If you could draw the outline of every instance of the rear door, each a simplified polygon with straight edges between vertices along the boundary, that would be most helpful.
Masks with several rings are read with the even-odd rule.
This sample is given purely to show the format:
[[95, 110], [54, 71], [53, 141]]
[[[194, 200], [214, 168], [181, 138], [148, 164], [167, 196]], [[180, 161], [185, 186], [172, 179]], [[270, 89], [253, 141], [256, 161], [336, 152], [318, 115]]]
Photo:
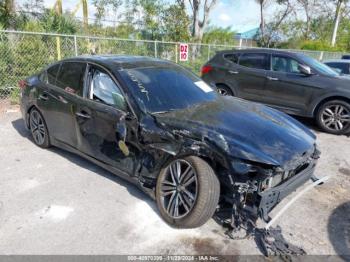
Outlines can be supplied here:
[[[89, 65], [86, 88], [85, 99], [81, 99], [77, 107], [75, 116], [78, 124], [78, 138], [79, 150], [92, 157], [108, 165], [115, 167], [129, 175], [133, 174], [134, 167], [135, 151], [132, 144], [129, 140], [137, 142], [136, 138], [126, 134], [124, 138], [121, 132], [123, 126], [127, 128], [128, 121], [126, 118], [128, 110], [123, 94], [119, 85], [109, 73], [104, 69], [95, 65]], [[123, 141], [125, 144], [121, 146], [119, 141]], [[126, 129], [126, 133], [131, 129]]]
[[38, 103], [39, 107], [43, 108], [43, 112], [49, 131], [50, 135], [60, 142], [64, 143], [76, 148], [77, 146], [77, 142], [76, 125], [74, 112], [78, 101], [82, 95], [87, 64], [82, 62], [63, 62], [59, 65], [59, 69], [57, 72], [57, 64], [47, 70], [47, 83], [46, 81], [47, 89], [39, 97]]
[[238, 66], [233, 63], [228, 73], [231, 80], [237, 82], [237, 96], [246, 99], [261, 102], [261, 97], [264, 93], [264, 87], [265, 89], [267, 71], [270, 67], [270, 63], [269, 54], [263, 53], [242, 53], [239, 57]]
[[307, 76], [301, 73], [298, 68], [299, 62], [295, 59], [286, 55], [272, 55], [271, 60], [271, 71], [268, 72], [267, 79], [266, 90], [263, 98], [265, 103], [272, 106], [292, 114], [299, 114], [306, 111], [308, 103], [309, 103], [314, 92], [318, 87], [319, 84], [317, 80], [318, 76], [316, 75]]

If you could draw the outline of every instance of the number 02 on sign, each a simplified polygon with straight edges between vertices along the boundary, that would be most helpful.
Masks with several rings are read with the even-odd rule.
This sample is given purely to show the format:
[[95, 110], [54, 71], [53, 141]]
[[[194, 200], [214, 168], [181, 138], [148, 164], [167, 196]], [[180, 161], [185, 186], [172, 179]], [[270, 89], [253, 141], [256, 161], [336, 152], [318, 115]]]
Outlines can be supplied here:
[[188, 61], [188, 44], [180, 43], [180, 61]]

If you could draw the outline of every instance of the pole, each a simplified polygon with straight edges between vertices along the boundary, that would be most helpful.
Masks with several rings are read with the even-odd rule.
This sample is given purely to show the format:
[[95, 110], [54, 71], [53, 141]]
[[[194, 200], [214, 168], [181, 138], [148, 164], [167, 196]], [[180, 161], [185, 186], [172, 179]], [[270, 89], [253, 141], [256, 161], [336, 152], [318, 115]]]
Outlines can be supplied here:
[[77, 38], [75, 34], [74, 37], [74, 44], [75, 52], [75, 56], [78, 56], [78, 51], [77, 42]]
[[175, 62], [178, 63], [178, 45], [176, 42], [175, 47]]
[[210, 44], [208, 47], [208, 62], [210, 58], [211, 46]]
[[156, 59], [157, 57], [157, 41], [154, 41], [154, 55]]

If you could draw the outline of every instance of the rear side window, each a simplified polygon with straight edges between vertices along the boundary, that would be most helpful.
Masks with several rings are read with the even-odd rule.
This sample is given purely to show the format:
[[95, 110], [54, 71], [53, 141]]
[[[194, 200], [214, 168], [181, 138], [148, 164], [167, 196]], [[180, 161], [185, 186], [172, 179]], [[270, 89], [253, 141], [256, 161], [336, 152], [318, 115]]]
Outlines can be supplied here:
[[43, 81], [45, 81], [50, 84], [55, 85], [56, 85], [56, 79], [59, 71], [60, 65], [61, 64], [56, 64], [51, 67], [47, 69], [47, 73], [46, 76], [43, 76]]
[[226, 54], [225, 53], [224, 58], [230, 61], [231, 62], [238, 64], [239, 55], [237, 54]]
[[328, 63], [325, 64], [332, 68], [337, 69], [343, 74], [349, 74], [349, 64], [345, 63], [341, 63], [332, 62]]
[[88, 66], [84, 63], [72, 62], [64, 62], [61, 66], [56, 82], [56, 86], [60, 87], [61, 88], [70, 93], [81, 95], [82, 95], [86, 66]]
[[269, 58], [268, 54], [254, 53], [244, 53], [246, 54], [242, 54], [239, 59], [239, 63], [242, 67], [243, 66], [256, 69], [260, 69], [269, 70], [270, 67]]

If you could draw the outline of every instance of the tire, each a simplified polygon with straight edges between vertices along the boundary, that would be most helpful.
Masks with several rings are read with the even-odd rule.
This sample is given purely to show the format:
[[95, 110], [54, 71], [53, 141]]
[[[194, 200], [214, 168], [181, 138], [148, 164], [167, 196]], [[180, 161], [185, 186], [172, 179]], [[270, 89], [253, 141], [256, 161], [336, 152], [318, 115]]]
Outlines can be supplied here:
[[316, 121], [319, 127], [325, 132], [337, 135], [341, 135], [350, 132], [350, 104], [344, 101], [340, 100], [333, 100], [325, 103], [320, 106], [317, 112], [316, 117]]
[[[199, 157], [191, 156], [181, 159], [176, 159], [164, 168], [161, 171], [157, 181], [156, 192], [156, 200], [161, 216], [170, 226], [178, 228], [196, 228], [206, 223], [213, 215], [219, 202], [220, 190], [220, 183], [214, 171], [208, 163]], [[177, 170], [181, 170], [180, 183], [176, 182], [177, 177], [171, 176], [176, 174]], [[192, 182], [186, 186], [187, 182], [192, 180]], [[186, 174], [189, 167], [191, 169]], [[176, 203], [177, 205], [177, 213], [176, 210]]]
[[234, 96], [234, 95], [231, 89], [226, 85], [222, 84], [218, 84], [216, 87], [217, 93], [221, 94], [219, 95], [228, 96]]
[[41, 113], [35, 108], [33, 108], [30, 112], [29, 121], [29, 125], [32, 136], [35, 144], [40, 147], [45, 148], [46, 148], [50, 147], [49, 136], [48, 130], [44, 119]]

